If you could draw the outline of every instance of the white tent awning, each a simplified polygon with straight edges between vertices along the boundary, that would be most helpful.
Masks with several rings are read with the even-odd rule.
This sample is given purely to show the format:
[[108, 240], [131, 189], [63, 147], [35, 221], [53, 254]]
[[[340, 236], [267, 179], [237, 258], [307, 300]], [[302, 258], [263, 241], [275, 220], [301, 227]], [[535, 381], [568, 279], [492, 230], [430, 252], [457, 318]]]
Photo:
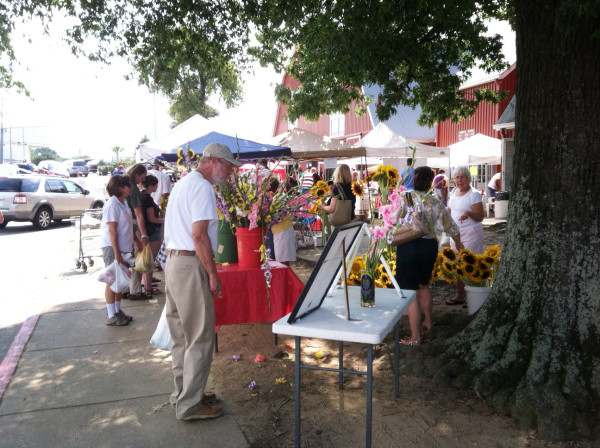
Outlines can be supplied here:
[[296, 128], [271, 138], [269, 143], [273, 145], [290, 147], [292, 153], [292, 157], [306, 159], [327, 158], [354, 157], [364, 155], [364, 148], [354, 148], [330, 137], [319, 135], [303, 129]]
[[374, 129], [354, 145], [356, 147], [364, 147], [368, 157], [383, 158], [413, 158], [413, 147], [414, 149], [414, 158], [427, 158], [448, 157], [448, 148], [444, 147], [434, 147], [415, 142], [410, 141], [393, 131], [381, 121]]
[[450, 166], [453, 167], [473, 165], [493, 164], [497, 164], [501, 163], [501, 140], [478, 133], [471, 137], [456, 143], [450, 146]]
[[165, 135], [157, 139], [140, 144], [140, 160], [145, 160], [159, 155], [164, 152], [171, 150], [179, 145], [182, 145], [202, 135], [215, 130], [213, 123], [207, 119], [197, 114], [177, 126]]

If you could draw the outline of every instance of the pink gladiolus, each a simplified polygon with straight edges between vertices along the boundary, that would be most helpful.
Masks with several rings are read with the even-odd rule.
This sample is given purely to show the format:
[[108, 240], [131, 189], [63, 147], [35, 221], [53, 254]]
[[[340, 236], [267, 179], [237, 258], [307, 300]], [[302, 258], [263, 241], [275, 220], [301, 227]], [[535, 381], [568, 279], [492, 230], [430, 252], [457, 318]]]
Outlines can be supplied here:
[[385, 238], [388, 230], [388, 227], [384, 225], [385, 226], [376, 226], [371, 229], [371, 232], [375, 241]]

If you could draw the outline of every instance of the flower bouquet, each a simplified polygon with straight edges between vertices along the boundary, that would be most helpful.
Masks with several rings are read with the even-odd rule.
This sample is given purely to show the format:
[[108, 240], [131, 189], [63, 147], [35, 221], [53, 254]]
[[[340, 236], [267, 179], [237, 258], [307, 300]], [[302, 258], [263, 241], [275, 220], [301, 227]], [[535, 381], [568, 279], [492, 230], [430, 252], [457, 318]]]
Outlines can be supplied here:
[[449, 283], [455, 283], [459, 280], [467, 286], [482, 287], [491, 287], [498, 269], [501, 250], [497, 245], [487, 247], [482, 255], [476, 254], [466, 248], [457, 253], [451, 247], [445, 247], [437, 256], [436, 262], [432, 274], [432, 282], [443, 278]]
[[367, 181], [376, 181], [378, 185], [381, 196], [381, 203], [386, 204], [391, 187], [392, 188], [396, 187], [399, 180], [399, 175], [397, 169], [396, 169], [390, 165], [379, 165], [374, 172], [370, 173], [367, 177]]

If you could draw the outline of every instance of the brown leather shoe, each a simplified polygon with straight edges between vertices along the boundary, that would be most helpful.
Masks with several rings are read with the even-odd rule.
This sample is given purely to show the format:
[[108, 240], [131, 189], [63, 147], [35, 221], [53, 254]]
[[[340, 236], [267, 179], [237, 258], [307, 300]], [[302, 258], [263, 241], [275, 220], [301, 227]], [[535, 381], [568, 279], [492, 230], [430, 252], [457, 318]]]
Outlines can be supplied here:
[[213, 419], [219, 417], [223, 414], [223, 409], [219, 406], [213, 405], [213, 406], [200, 403], [195, 410], [183, 418], [183, 420], [194, 420], [198, 419], [202, 420], [207, 419]]

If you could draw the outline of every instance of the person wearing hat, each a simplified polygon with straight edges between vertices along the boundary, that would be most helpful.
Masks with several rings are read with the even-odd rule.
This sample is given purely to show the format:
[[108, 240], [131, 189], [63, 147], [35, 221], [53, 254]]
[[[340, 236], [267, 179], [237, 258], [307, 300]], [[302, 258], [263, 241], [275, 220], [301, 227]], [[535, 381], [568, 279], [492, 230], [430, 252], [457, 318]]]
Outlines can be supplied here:
[[172, 340], [172, 359], [175, 389], [169, 400], [175, 407], [176, 418], [186, 420], [217, 418], [222, 414], [222, 407], [210, 404], [212, 394], [204, 393], [211, 367], [215, 325], [213, 294], [219, 298], [222, 291], [222, 285], [217, 274], [214, 258], [216, 247], [218, 219], [215, 195], [213, 185], [224, 183], [234, 169], [243, 164], [234, 158], [229, 148], [221, 143], [211, 143], [204, 148], [198, 167], [176, 183], [171, 193], [165, 219], [165, 243], [167, 258], [165, 266], [166, 292], [166, 318]]
[[153, 164], [153, 168], [147, 173], [153, 175], [158, 179], [158, 186], [155, 192], [152, 193], [151, 196], [155, 203], [160, 207], [162, 202], [161, 199], [163, 198], [167, 199], [172, 189], [171, 180], [168, 174], [163, 171], [164, 167], [164, 158], [161, 156], [159, 156], [154, 159]]
[[117, 175], [117, 174], [121, 175], [125, 174], [124, 167], [123, 165], [119, 165], [111, 174], [112, 175]]

